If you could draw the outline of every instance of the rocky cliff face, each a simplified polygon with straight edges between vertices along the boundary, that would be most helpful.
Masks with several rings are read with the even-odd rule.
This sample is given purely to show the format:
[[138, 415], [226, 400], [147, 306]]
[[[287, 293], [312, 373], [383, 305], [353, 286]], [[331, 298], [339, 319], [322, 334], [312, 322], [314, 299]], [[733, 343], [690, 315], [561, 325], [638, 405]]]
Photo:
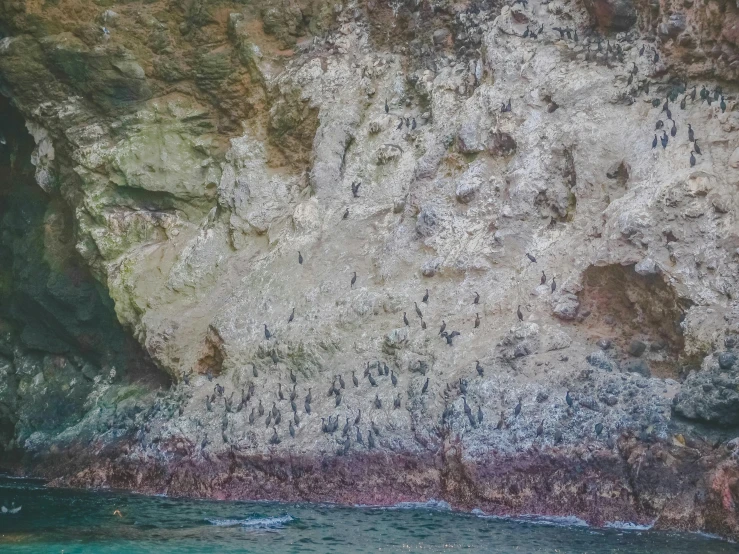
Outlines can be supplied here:
[[[737, 7], [730, 3], [594, 1], [490, 3], [161, 2], [111, 4], [78, 0], [0, 2], [0, 85], [9, 102], [3, 113], [24, 122], [4, 127], [7, 169], [26, 164], [3, 181], [2, 324], [6, 330], [0, 361], [0, 441], [21, 457], [15, 467], [75, 484], [216, 497], [302, 499], [368, 503], [444, 498], [458, 507], [500, 513], [576, 514], [595, 524], [628, 520], [739, 537], [736, 429], [739, 425], [739, 313], [737, 192], [739, 181]], [[39, 412], [40, 403], [65, 412], [51, 423]]]

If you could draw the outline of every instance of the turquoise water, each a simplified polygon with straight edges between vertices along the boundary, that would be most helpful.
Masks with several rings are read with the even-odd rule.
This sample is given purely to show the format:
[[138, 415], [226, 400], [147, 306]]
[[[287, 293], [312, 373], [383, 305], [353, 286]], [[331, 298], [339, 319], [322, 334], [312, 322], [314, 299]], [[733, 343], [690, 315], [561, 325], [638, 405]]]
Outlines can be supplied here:
[[530, 521], [513, 521], [450, 511], [442, 504], [388, 508], [346, 508], [328, 505], [245, 502], [226, 502], [149, 497], [123, 493], [49, 489], [37, 481], [0, 478], [0, 505], [23, 505], [17, 515], [0, 514], [0, 551], [4, 554], [27, 553], [163, 554], [178, 553], [285, 553], [444, 552], [457, 551], [503, 553], [609, 553], [690, 554], [737, 553], [737, 545], [702, 536], [645, 531], [591, 528]]

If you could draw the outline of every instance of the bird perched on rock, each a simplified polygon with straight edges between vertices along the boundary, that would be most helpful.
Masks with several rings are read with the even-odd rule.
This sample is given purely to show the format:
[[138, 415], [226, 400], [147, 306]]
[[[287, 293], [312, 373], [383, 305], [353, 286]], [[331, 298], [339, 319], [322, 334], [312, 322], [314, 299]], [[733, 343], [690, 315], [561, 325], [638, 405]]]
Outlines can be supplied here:
[[536, 263], [537, 261], [535, 257], [529, 253], [526, 253], [527, 258], [532, 262], [530, 263]]
[[264, 335], [266, 340], [271, 340], [269, 339], [273, 336], [272, 335], [268, 329], [267, 325], [266, 324], [262, 324], [264, 325]]
[[358, 387], [359, 383], [359, 381], [355, 374], [355, 372], [353, 369], [352, 374], [352, 380], [355, 387], [355, 388]]
[[391, 371], [391, 381], [393, 386], [397, 386], [397, 382], [398, 382], [396, 375], [395, 376], [394, 371]]
[[429, 383], [429, 378], [427, 378], [425, 383], [422, 388], [421, 393], [421, 394], [425, 394], [427, 392]]
[[691, 126], [691, 124], [688, 124], [688, 134], [689, 140], [690, 142], [694, 142], [695, 138], [694, 135], [694, 131]]
[[480, 405], [478, 405], [477, 416], [477, 420], [478, 424], [481, 424], [483, 421], [484, 415], [483, 413]]
[[258, 408], [258, 412], [259, 416], [262, 416], [264, 413], [264, 407], [263, 407], [261, 399], [259, 401]]
[[484, 369], [481, 365], [479, 361], [480, 360], [476, 360], [476, 370], [479, 376], [482, 377], [484, 373]]
[[536, 432], [537, 436], [541, 436], [543, 433], [544, 429], [543, 424], [544, 424], [544, 420], [542, 420], [538, 427]]
[[540, 280], [540, 284], [542, 285], [546, 284], [547, 280], [547, 278], [544, 271], [542, 271], [542, 275]]
[[467, 386], [466, 381], [460, 378], [459, 381], [459, 387], [461, 394], [465, 395], [466, 393], [467, 395]]
[[284, 395], [281, 388], [281, 383], [278, 383], [278, 397], [280, 401], [283, 401], [284, 399]]
[[403, 315], [403, 320], [405, 325], [408, 326], [409, 326], [409, 322], [407, 318], [406, 312], [404, 312]]
[[496, 430], [500, 430], [504, 428], [505, 424], [505, 418], [504, 413], [505, 412], [501, 411], [499, 421], [496, 426]]
[[346, 422], [343, 428], [342, 432], [342, 436], [345, 437], [347, 436], [351, 428], [351, 426], [349, 422], [349, 417], [346, 417]]
[[253, 407], [248, 419], [249, 423], [249, 424], [253, 424], [256, 416], [255, 415], [255, 408]]
[[652, 143], [652, 149], [656, 148], [657, 144], [658, 144], [658, 140], [656, 135], [655, 133]]
[[427, 288], [425, 294], [423, 297], [422, 302], [424, 303], [428, 303], [429, 296], [429, 292]]
[[358, 425], [360, 423], [361, 419], [361, 409], [359, 409], [357, 415], [354, 420], [354, 425]]
[[666, 132], [664, 131], [663, 130], [663, 135], [660, 140], [661, 140], [661, 142], [663, 149], [665, 149], [668, 143], [668, 137]]
[[521, 399], [520, 397], [518, 403], [516, 406], [514, 410], [514, 415], [517, 416], [520, 414], [521, 410]]
[[292, 420], [289, 423], [289, 433], [292, 439], [293, 438], [295, 437], [295, 431]]
[[570, 395], [570, 391], [568, 390], [566, 394], [566, 402], [569, 407], [573, 407], [574, 402], [571, 396]]
[[439, 333], [439, 335], [441, 335], [443, 334], [446, 328], [446, 324], [444, 320], [442, 320], [442, 324]]
[[519, 304], [517, 310], [517, 315], [518, 319], [522, 322], [523, 320], [523, 314], [521, 310], [521, 306]]
[[677, 133], [677, 127], [675, 122], [673, 120], [673, 125], [671, 129], [670, 134], [673, 137], [675, 137]]
[[479, 312], [478, 314], [477, 312], [475, 321], [474, 326], [474, 328], [479, 328], [481, 320], [480, 321]]
[[397, 396], [394, 400], [394, 408], [397, 409], [401, 407], [401, 396], [399, 392]]
[[357, 277], [356, 271], [354, 271], [353, 274], [353, 276], [351, 280], [350, 288], [353, 288], [354, 284], [356, 283]]
[[347, 207], [342, 217], [342, 220], [344, 220], [348, 219], [349, 215], [349, 208]]
[[725, 113], [726, 108], [726, 104], [723, 96], [721, 96], [720, 107], [722, 113]]
[[423, 319], [423, 315], [416, 302], [414, 302], [415, 310], [417, 314], [420, 319]]
[[295, 312], [295, 308], [293, 306], [292, 311], [288, 319], [288, 323], [291, 323], [294, 319]]
[[380, 399], [378, 394], [377, 393], [374, 402], [375, 408], [379, 409], [382, 407], [382, 403]]
[[426, 323], [422, 318], [421, 323], [421, 327], [424, 331], [425, 330], [427, 329], [427, 325]]
[[389, 106], [386, 98], [385, 100], [384, 107], [386, 115], [387, 114], [389, 113]]
[[595, 430], [596, 436], [600, 436], [601, 433], [603, 429], [603, 424], [600, 422], [598, 422], [595, 426]]
[[353, 181], [351, 185], [351, 189], [353, 197], [355, 198], [359, 198], [358, 194], [359, 188], [361, 185], [361, 181], [357, 182]]
[[215, 384], [214, 390], [218, 396], [223, 396], [225, 388], [222, 386], [218, 383]]
[[296, 426], [300, 424], [300, 420], [296, 410], [294, 413], [293, 419]]
[[551, 290], [553, 294], [555, 292], [557, 287], [555, 279], [555, 277], [553, 277], [552, 279]]
[[694, 151], [691, 151], [690, 156], [690, 160], [689, 158], [690, 163], [690, 167], [694, 167], [696, 163], [696, 159], [694, 155]]
[[206, 396], [205, 400], [206, 402], [206, 408], [208, 412], [211, 412], [212, 410], [212, 404], [209, 396]]
[[368, 448], [371, 449], [375, 448], [375, 440], [371, 432], [369, 430], [367, 435], [368, 439]]
[[356, 442], [361, 445], [364, 446], [364, 443], [362, 435], [359, 427], [357, 425], [356, 430]]
[[698, 145], [697, 140], [695, 140], [693, 145], [693, 149], [697, 155], [702, 155], [701, 151]]
[[377, 386], [377, 382], [376, 381], [371, 374], [367, 374], [368, 379], [370, 382], [371, 386], [375, 387]]
[[277, 433], [276, 428], [277, 427], [273, 427], [273, 434], [269, 442], [273, 445], [279, 444], [281, 441]]
[[404, 123], [404, 119], [401, 117], [400, 116], [400, 120], [396, 128], [396, 130], [398, 130], [402, 129]]
[[479, 302], [480, 296], [478, 292], [475, 292], [475, 298], [474, 296], [473, 304], [478, 304]]

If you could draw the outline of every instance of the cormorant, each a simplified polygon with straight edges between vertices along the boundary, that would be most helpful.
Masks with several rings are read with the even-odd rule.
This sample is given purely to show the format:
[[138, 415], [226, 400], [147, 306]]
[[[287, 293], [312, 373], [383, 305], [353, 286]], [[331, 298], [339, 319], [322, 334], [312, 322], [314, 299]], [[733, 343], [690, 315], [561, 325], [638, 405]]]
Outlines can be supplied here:
[[528, 37], [530, 32], [529, 30], [529, 26], [527, 25], [525, 30], [522, 36], [524, 37], [522, 38], [526, 38]]
[[653, 59], [653, 63], [655, 63], [656, 64], [659, 60], [659, 56], [656, 50], [655, 50]]
[[274, 418], [275, 425], [279, 425], [281, 421], [281, 412], [278, 410], [277, 414]]
[[351, 280], [350, 288], [353, 288], [354, 284], [356, 283], [357, 277], [356, 271], [354, 271], [353, 274], [353, 276]]
[[264, 325], [264, 331], [265, 339], [269, 341], [272, 336], [272, 335], [268, 329], [266, 324], [262, 324]]
[[668, 119], [672, 119], [671, 114], [671, 112], [669, 108], [666, 111], [666, 115]]
[[281, 388], [281, 383], [278, 383], [278, 397], [280, 401], [283, 401], [284, 399], [284, 395]]
[[658, 120], [656, 123], [655, 130], [659, 130], [663, 128], [664, 127], [664, 123], [662, 120]]
[[397, 386], [397, 378], [394, 373], [394, 371], [391, 371], [391, 381], [393, 385], [393, 386]]
[[446, 335], [445, 333], [445, 336], [447, 343], [449, 346], [453, 346], [453, 339], [454, 337], [450, 335]]
[[668, 143], [668, 137], [666, 131], [663, 131], [663, 135], [660, 140], [663, 147], [663, 149], [665, 149]]
[[356, 442], [364, 446], [364, 443], [362, 435], [359, 427], [357, 425], [356, 438]]
[[406, 127], [410, 127], [410, 118], [406, 117], [405, 120]]
[[409, 322], [407, 318], [406, 312], [404, 312], [403, 317], [404, 324], [407, 326], [409, 326]]
[[523, 319], [523, 314], [520, 308], [522, 307], [519, 305], [518, 304], [517, 313], [518, 318], [522, 323]]
[[272, 415], [271, 411], [267, 413], [266, 424], [267, 429], [271, 424], [272, 416]]
[[385, 108], [385, 113], [388, 114], [389, 112], [389, 108], [388, 104], [387, 99], [385, 99], [384, 110]]
[[476, 370], [479, 376], [482, 377], [484, 373], [484, 369], [481, 365], [478, 359], [476, 362]]
[[475, 292], [475, 298], [474, 296], [473, 304], [478, 304], [479, 302], [480, 296], [478, 292]]
[[414, 302], [416, 312], [419, 318], [423, 319], [423, 315], [421, 311], [417, 305], [417, 302]]
[[421, 326], [423, 330], [426, 330], [427, 326], [425, 321], [422, 318], [421, 322]]
[[460, 378], [459, 381], [459, 386], [461, 394], [465, 395], [467, 392], [467, 386], [465, 381]]
[[427, 378], [425, 384], [423, 385], [421, 393], [424, 394], [427, 392], [429, 383], [429, 378]]
[[673, 120], [673, 127], [672, 127], [670, 135], [673, 137], [675, 137], [677, 133], [676, 121], [675, 123]]
[[542, 285], [546, 284], [547, 278], [544, 271], [542, 271], [542, 275], [540, 280], [540, 284]]
[[404, 123], [404, 119], [401, 117], [400, 116], [400, 121], [397, 127], [396, 126], [396, 130], [398, 130], [402, 129]]
[[340, 393], [337, 393], [336, 396], [335, 406], [338, 407], [341, 403], [342, 398]]
[[206, 399], [206, 408], [208, 412], [211, 412], [212, 410], [212, 404], [209, 396], [206, 396], [205, 401]]
[[688, 132], [689, 140], [690, 142], [694, 142], [694, 132], [691, 126], [691, 124], [688, 124]]
[[[663, 113], [669, 109], [669, 98], [668, 98], [663, 105], [662, 110]], [[669, 119], [669, 116], [668, 117]]]
[[294, 306], [288, 320], [288, 323], [291, 323], [294, 319], [295, 309]]
[[721, 95], [722, 90], [721, 87], [716, 87], [714, 91], [714, 100], [718, 100], [720, 95]]
[[574, 402], [570, 395], [570, 391], [568, 390], [566, 394], [566, 402], [569, 407], [573, 407]]
[[561, 430], [556, 430], [554, 434], [554, 439], [556, 445], [562, 441], [562, 434]]
[[234, 392], [232, 392], [229, 398], [224, 398], [224, 405], [227, 412], [231, 412], [232, 410], [233, 402], [233, 398]]
[[397, 409], [401, 407], [401, 399], [400, 394], [399, 392], [397, 396], [394, 400], [394, 408]]
[[504, 413], [505, 412], [501, 411], [499, 421], [496, 426], [496, 430], [502, 430], [505, 425], [505, 420]]
[[225, 388], [218, 383], [215, 384], [214, 390], [218, 395], [219, 396], [223, 396]]
[[368, 374], [367, 377], [371, 384], [371, 386], [375, 387], [377, 386], [377, 382], [376, 381], [371, 374]]
[[305, 402], [307, 403], [311, 403], [312, 401], [312, 386], [309, 390], [308, 394], [306, 395]]
[[533, 263], [536, 263], [537, 261], [535, 257], [529, 253], [526, 253], [527, 258]]
[[343, 389], [345, 389], [345, 383], [342, 376], [340, 375], [338, 375], [338, 378], [340, 386]]
[[342, 430], [342, 436], [345, 437], [347, 436], [351, 428], [351, 426], [349, 422], [349, 417], [346, 417], [346, 422]]
[[690, 166], [693, 168], [696, 162], [693, 151], [691, 151], [690, 156]]
[[726, 104], [723, 96], [721, 96], [720, 108], [721, 108], [722, 113], [724, 113], [726, 109]]
[[383, 363], [384, 369], [384, 374], [385, 376], [389, 376], [390, 372], [390, 370], [386, 363]]
[[423, 297], [422, 301], [423, 303], [427, 303], [429, 298], [429, 292], [427, 288], [424, 296]]
[[294, 416], [293, 417], [295, 425], [299, 425], [300, 424], [300, 420], [298, 415], [296, 410], [296, 412], [294, 412]]
[[302, 265], [304, 260], [303, 259], [302, 255], [300, 251], [298, 251], [299, 256], [298, 259], [300, 265]]
[[480, 324], [479, 312], [478, 314], [477, 312], [475, 321], [474, 326], [474, 328], [478, 328]]
[[264, 407], [263, 407], [261, 399], [259, 400], [258, 411], [258, 415], [261, 416], [264, 414]]
[[639, 56], [641, 57], [644, 53], [645, 47], [644, 43], [639, 51]]
[[552, 279], [551, 289], [552, 293], [554, 293], [556, 289], [556, 281], [554, 276]]
[[371, 449], [375, 448], [375, 442], [374, 437], [373, 437], [371, 432], [368, 432], [368, 448]]
[[416, 120], [414, 116], [412, 119], [411, 126], [411, 130], [415, 130], [417, 126]]
[[537, 436], [541, 436], [543, 433], [544, 429], [543, 424], [544, 424], [544, 420], [542, 420], [538, 427], [536, 432]]
[[656, 148], [657, 144], [658, 144], [658, 140], [656, 135], [655, 133], [654, 138], [652, 144], [652, 149]]
[[682, 100], [681, 99], [680, 107], [683, 111], [686, 107], [686, 102], [687, 96], [684, 96]]
[[595, 431], [597, 436], [599, 436], [601, 433], [603, 429], [603, 424], [600, 422], [598, 422], [595, 426]]
[[442, 323], [439, 333], [440, 336], [443, 333], [446, 328], [446, 324], [444, 320], [442, 320]]
[[275, 417], [277, 416], [278, 410], [274, 401], [273, 403], [273, 407], [271, 410], [273, 417]]
[[211, 368], [208, 368], [207, 372], [206, 373], [206, 377], [210, 383], [213, 379], [213, 374]]
[[256, 379], [258, 376], [258, 370], [256, 366], [257, 365], [253, 365], [253, 375]]
[[697, 140], [695, 140], [694, 143], [693, 148], [696, 154], [702, 155], [701, 151], [697, 143]]
[[382, 406], [382, 404], [378, 394], [376, 394], [376, 397], [374, 401], [374, 404], [377, 409], [380, 409]]
[[249, 424], [253, 424], [255, 419], [255, 408], [253, 407], [248, 419], [249, 420]]
[[521, 399], [520, 397], [518, 403], [516, 406], [514, 410], [514, 415], [517, 416], [520, 414], [521, 410]]
[[276, 428], [277, 427], [273, 427], [274, 432], [271, 438], [270, 439], [270, 444], [275, 445], [279, 444], [281, 441], [277, 433]]
[[352, 380], [355, 387], [358, 387], [359, 383], [358, 379], [355, 374], [355, 372], [353, 369], [352, 374]]
[[358, 425], [360, 423], [361, 417], [361, 409], [359, 409], [358, 412], [357, 416], [356, 416], [354, 421], [354, 425]]
[[472, 414], [471, 409], [467, 403], [466, 401], [466, 397], [463, 397], [464, 409], [465, 414], [469, 416]]
[[306, 402], [305, 403], [304, 405], [305, 411], [309, 416], [311, 413], [311, 408], [310, 403]]
[[297, 412], [297, 406], [294, 400], [291, 400], [290, 402], [291, 406], [291, 410], [295, 413]]
[[290, 420], [289, 427], [289, 433], [292, 439], [293, 438], [295, 437], [295, 431], [292, 420], [291, 422]]
[[342, 220], [344, 220], [348, 219], [349, 215], [349, 208], [347, 207], [342, 217]]
[[477, 418], [478, 424], [481, 424], [483, 421], [484, 416], [480, 405], [478, 405]]

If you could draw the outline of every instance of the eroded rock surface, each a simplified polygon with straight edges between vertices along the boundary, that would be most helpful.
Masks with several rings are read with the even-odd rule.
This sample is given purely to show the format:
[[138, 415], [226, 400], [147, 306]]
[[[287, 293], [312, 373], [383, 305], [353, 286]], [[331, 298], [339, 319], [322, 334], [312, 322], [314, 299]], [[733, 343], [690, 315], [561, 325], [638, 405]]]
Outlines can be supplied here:
[[[738, 138], [736, 8], [732, 5], [611, 2], [553, 2], [449, 4], [296, 2], [289, 5], [196, 2], [98, 5], [81, 0], [41, 6], [1, 3], [0, 84], [37, 144], [29, 157], [38, 186], [70, 215], [69, 246], [110, 296], [120, 326], [174, 384], [145, 382], [123, 364], [128, 381], [116, 383], [80, 346], [53, 359], [52, 337], [64, 351], [71, 339], [55, 332], [35, 346], [22, 316], [0, 311], [12, 331], [0, 346], [0, 441], [23, 458], [15, 467], [57, 479], [56, 483], [215, 497], [329, 500], [355, 504], [443, 498], [464, 509], [580, 516], [597, 525], [618, 519], [739, 537], [737, 447], [736, 355], [739, 326]], [[51, 429], [23, 417], [23, 406], [42, 390], [60, 401], [57, 392], [74, 390], [73, 413]], [[82, 299], [68, 296], [81, 321], [86, 321]], [[69, 294], [51, 279], [47, 291]], [[76, 389], [78, 372], [91, 382]]]

